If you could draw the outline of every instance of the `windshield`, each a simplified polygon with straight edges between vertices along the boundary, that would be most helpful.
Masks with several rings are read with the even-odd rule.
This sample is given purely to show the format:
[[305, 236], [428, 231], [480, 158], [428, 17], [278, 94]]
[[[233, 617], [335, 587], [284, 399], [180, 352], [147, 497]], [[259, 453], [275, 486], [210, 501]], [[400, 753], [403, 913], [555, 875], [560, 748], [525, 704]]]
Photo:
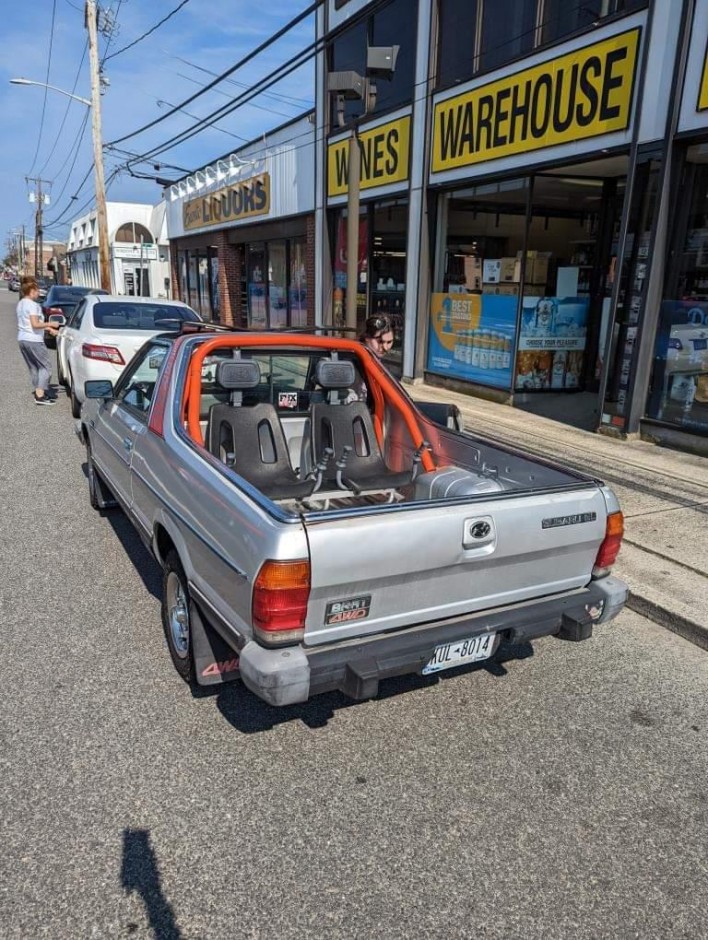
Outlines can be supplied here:
[[93, 309], [94, 326], [99, 329], [116, 330], [168, 330], [172, 327], [177, 328], [182, 321], [192, 321], [199, 322], [200, 318], [195, 312], [186, 306], [164, 303], [153, 303], [110, 302], [97, 304]]

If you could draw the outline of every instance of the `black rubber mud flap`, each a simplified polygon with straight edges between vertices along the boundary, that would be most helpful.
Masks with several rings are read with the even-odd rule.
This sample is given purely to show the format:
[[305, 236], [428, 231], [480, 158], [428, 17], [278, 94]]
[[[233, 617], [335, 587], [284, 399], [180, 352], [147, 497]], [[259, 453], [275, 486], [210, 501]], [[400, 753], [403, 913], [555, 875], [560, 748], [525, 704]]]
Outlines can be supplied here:
[[235, 680], [239, 677], [239, 656], [204, 619], [196, 605], [191, 601], [190, 618], [192, 637], [192, 645], [196, 682], [203, 687]]

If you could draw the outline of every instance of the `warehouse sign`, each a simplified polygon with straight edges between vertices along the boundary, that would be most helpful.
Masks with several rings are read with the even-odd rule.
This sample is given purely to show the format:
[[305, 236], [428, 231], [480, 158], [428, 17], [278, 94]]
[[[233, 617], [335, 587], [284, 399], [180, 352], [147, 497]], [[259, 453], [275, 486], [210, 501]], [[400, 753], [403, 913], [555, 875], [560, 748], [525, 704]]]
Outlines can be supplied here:
[[622, 130], [629, 126], [641, 28], [635, 28], [439, 102], [435, 105], [432, 168], [434, 173]]
[[[406, 116], [363, 132], [359, 136], [360, 155], [360, 186], [362, 190], [408, 180], [409, 170], [410, 132], [410, 116]], [[348, 192], [349, 137], [328, 145], [328, 197], [334, 197]]]
[[183, 226], [185, 231], [193, 229], [224, 224], [239, 221], [243, 219], [267, 214], [270, 210], [270, 174], [265, 173], [225, 187], [198, 199], [191, 200], [183, 205]]
[[704, 61], [697, 108], [698, 111], [702, 111], [708, 109], [708, 50], [704, 57]]

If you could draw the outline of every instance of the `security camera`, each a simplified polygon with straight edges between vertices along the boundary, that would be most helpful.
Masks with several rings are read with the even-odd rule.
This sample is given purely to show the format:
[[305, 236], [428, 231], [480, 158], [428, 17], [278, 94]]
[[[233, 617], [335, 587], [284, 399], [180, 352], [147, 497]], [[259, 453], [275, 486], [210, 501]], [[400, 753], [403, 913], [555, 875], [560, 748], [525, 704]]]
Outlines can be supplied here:
[[365, 94], [365, 79], [356, 72], [352, 70], [332, 72], [328, 74], [328, 91], [341, 96], [346, 99], [353, 100], [362, 99]]
[[390, 80], [392, 79], [395, 71], [396, 62], [400, 47], [399, 45], [396, 45], [387, 47], [383, 46], [367, 48], [367, 57], [366, 74], [368, 78]]

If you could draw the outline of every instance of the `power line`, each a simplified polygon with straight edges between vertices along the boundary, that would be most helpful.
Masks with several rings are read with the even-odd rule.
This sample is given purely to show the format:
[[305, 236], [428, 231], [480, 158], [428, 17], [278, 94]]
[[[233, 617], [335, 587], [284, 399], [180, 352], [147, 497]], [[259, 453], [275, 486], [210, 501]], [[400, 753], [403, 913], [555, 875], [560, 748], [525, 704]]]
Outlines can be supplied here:
[[132, 42], [120, 49], [115, 53], [103, 58], [103, 63], [121, 54], [136, 45], [156, 30], [173, 16], [190, 1], [188, 0], [181, 0], [177, 7], [175, 8], [161, 20], [145, 33]]
[[[258, 95], [265, 88], [270, 87], [303, 65], [314, 56], [324, 43], [324, 40], [320, 40], [307, 47], [285, 63], [278, 67], [262, 79], [250, 92], [246, 92], [228, 105], [225, 105], [208, 115], [197, 124], [143, 153], [142, 157], [155, 156], [180, 144], [185, 142], [204, 128], [212, 125], [216, 122], [234, 111]], [[259, 88], [265, 82], [264, 86]]]
[[117, 144], [129, 139], [162, 122], [184, 107], [188, 105], [242, 67], [292, 29], [296, 25], [317, 10], [325, 0], [317, 0], [290, 21], [283, 27], [210, 83], [205, 86], [198, 92], [186, 99], [162, 116], [150, 122], [139, 129], [110, 142], [112, 144]]
[[[70, 98], [67, 103], [66, 109], [63, 117], [52, 148], [43, 165], [39, 172], [42, 173], [47, 166], [55, 151], [68, 116], [69, 111], [74, 101]], [[72, 95], [75, 92], [80, 74], [86, 55], [88, 48], [88, 43], [86, 41], [71, 92]], [[69, 150], [69, 154], [73, 148], [73, 143]]]
[[31, 174], [34, 168], [36, 162], [40, 147], [45, 116], [48, 90], [47, 85], [49, 81], [52, 55], [54, 32], [56, 8], [56, 0], [53, 0], [48, 58], [42, 109], [36, 149], [29, 172]]
[[[313, 105], [311, 98], [300, 98], [283, 94], [266, 93], [262, 95], [287, 104], [292, 103], [292, 106], [300, 108]], [[166, 53], [169, 57], [181, 62], [196, 70], [203, 72], [214, 77], [219, 77], [217, 73], [177, 55]], [[249, 87], [246, 83], [240, 82], [233, 79], [224, 79], [228, 83], [243, 88]], [[188, 78], [180, 73], [176, 73], [183, 77]], [[193, 78], [188, 80], [195, 81]], [[220, 93], [226, 94], [224, 91]]]

